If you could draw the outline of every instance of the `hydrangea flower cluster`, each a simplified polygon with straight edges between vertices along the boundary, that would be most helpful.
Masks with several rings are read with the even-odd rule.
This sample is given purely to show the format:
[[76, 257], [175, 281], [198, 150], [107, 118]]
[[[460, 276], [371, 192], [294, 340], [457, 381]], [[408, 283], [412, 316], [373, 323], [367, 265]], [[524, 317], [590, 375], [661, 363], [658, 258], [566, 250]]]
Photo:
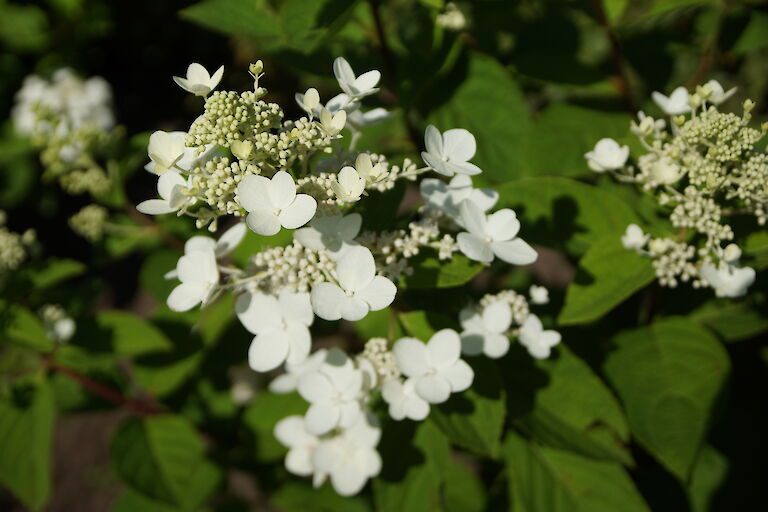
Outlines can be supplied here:
[[7, 215], [3, 210], [0, 210], [0, 280], [8, 272], [16, 270], [27, 258], [30, 250], [36, 242], [36, 231], [29, 229], [21, 234], [11, 231], [6, 227]]
[[31, 137], [34, 144], [40, 151], [40, 158], [45, 170], [43, 178], [58, 181], [67, 192], [73, 194], [89, 193], [101, 194], [107, 191], [111, 184], [109, 174], [100, 162], [120, 136], [120, 132], [115, 130], [115, 122], [112, 106], [112, 94], [110, 85], [101, 77], [92, 77], [85, 80], [79, 77], [71, 69], [63, 68], [55, 72], [50, 81], [35, 75], [28, 76], [17, 94], [12, 116], [16, 132]]
[[[434, 251], [446, 262], [461, 256], [487, 264], [496, 259], [521, 266], [535, 261], [538, 253], [518, 235], [521, 225], [512, 209], [492, 210], [499, 197], [494, 190], [473, 188], [471, 176], [483, 171], [471, 162], [476, 150], [475, 138], [466, 130], [454, 129], [441, 133], [434, 125], [426, 128], [424, 168], [405, 158], [401, 165], [391, 165], [384, 156], [353, 150], [362, 128], [389, 115], [382, 109], [361, 112], [361, 100], [374, 93], [381, 74], [374, 70], [357, 76], [345, 59], [337, 58], [332, 69], [343, 92], [323, 105], [314, 87], [295, 98], [307, 115], [295, 121], [285, 120], [281, 106], [264, 101], [263, 64], [252, 64], [253, 92], [214, 91], [221, 77], [192, 64], [185, 79], [175, 78], [181, 88], [205, 98], [204, 111], [186, 132], [155, 132], [149, 142], [147, 171], [158, 176], [158, 197], [137, 205], [142, 213], [189, 215], [210, 231], [232, 224], [218, 239], [198, 235], [186, 241], [184, 254], [166, 277], [180, 281], [166, 301], [172, 310], [183, 311], [209, 303], [222, 293], [235, 294], [235, 314], [253, 338], [247, 353], [250, 368], [258, 373], [284, 369], [269, 385], [274, 393], [298, 392], [308, 403], [306, 415], [283, 418], [275, 427], [275, 437], [289, 449], [285, 463], [291, 473], [312, 477], [316, 486], [328, 479], [339, 494], [354, 495], [381, 469], [381, 459], [376, 449], [382, 430], [372, 407], [381, 397], [393, 419], [424, 420], [433, 406], [470, 387], [475, 374], [463, 356], [503, 357], [510, 348], [510, 337], [516, 337], [534, 358], [545, 358], [560, 340], [558, 332], [544, 330], [538, 317], [529, 312], [529, 300], [511, 290], [488, 296], [463, 310], [457, 323], [462, 330], [442, 329], [426, 340], [371, 338], [359, 355], [349, 354], [339, 347], [313, 349], [311, 329], [315, 319], [356, 321], [393, 304], [401, 277], [412, 272], [411, 259], [425, 250]], [[422, 179], [419, 186], [424, 203], [404, 230], [377, 231], [363, 230], [363, 216], [354, 207], [372, 191], [388, 191], [400, 180], [413, 181], [430, 170], [451, 178], [450, 183], [434, 178]], [[266, 248], [252, 255], [244, 269], [233, 266], [227, 258], [249, 231], [266, 237], [290, 229], [294, 238], [289, 245]], [[532, 287], [530, 304], [546, 304], [549, 295], [543, 287]], [[246, 378], [239, 376], [238, 399], [253, 395]], [[351, 134], [349, 147], [341, 147], [342, 129]]]
[[765, 124], [758, 129], [748, 126], [755, 103], [748, 99], [743, 102], [742, 116], [718, 110], [718, 106], [735, 93], [735, 88], [725, 91], [719, 83], [713, 80], [691, 92], [680, 86], [669, 97], [653, 92], [653, 100], [669, 116], [669, 120], [655, 119], [639, 111], [638, 121], [632, 123], [631, 130], [646, 152], [629, 163], [629, 148], [611, 139], [602, 139], [585, 156], [590, 168], [598, 173], [609, 172], [620, 181], [634, 184], [655, 197], [677, 232], [675, 236], [652, 237], [635, 224], [628, 226], [622, 240], [624, 247], [652, 258], [657, 277], [662, 286], [675, 287], [681, 282], [691, 282], [694, 287], [711, 287], [718, 297], [742, 297], [755, 279], [754, 269], [740, 265], [741, 249], [735, 241], [736, 235], [730, 221], [737, 215], [753, 217], [757, 225], [764, 226], [768, 218], [768, 154], [757, 145], [768, 129]]

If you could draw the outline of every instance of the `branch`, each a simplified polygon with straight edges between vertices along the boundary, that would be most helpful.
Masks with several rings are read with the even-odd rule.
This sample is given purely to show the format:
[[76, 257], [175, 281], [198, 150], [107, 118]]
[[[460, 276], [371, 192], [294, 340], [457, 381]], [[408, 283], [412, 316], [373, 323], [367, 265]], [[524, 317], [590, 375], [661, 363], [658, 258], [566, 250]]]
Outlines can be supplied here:
[[617, 75], [617, 79], [615, 83], [617, 90], [623, 99], [627, 109], [634, 114], [638, 110], [631, 91], [628, 73], [624, 64], [624, 60], [621, 47], [615, 33], [609, 23], [603, 7], [602, 0], [591, 0], [593, 5], [594, 10], [600, 24], [604, 29], [609, 40], [611, 48], [611, 57], [614, 69]]
[[48, 356], [43, 357], [44, 366], [51, 371], [55, 371], [77, 382], [90, 392], [108, 401], [127, 408], [140, 415], [147, 415], [162, 412], [161, 408], [156, 404], [132, 399], [119, 392], [91, 379], [75, 370], [60, 364]]

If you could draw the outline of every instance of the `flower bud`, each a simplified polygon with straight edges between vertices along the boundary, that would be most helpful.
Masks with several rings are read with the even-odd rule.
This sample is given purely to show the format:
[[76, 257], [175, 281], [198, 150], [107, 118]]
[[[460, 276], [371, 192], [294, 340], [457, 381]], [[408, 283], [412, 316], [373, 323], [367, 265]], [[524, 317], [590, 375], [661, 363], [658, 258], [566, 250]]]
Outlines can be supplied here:
[[736, 244], [730, 243], [725, 249], [723, 255], [724, 260], [729, 263], [733, 263], [739, 260], [742, 254], [741, 250]]

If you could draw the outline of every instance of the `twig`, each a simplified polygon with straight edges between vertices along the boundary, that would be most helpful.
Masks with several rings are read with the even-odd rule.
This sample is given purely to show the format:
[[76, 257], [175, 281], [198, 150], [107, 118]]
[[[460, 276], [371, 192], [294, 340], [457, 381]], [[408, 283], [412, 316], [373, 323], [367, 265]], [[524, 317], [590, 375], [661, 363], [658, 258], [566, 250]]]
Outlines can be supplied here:
[[628, 110], [633, 113], [637, 111], [637, 107], [632, 95], [628, 74], [625, 66], [621, 47], [615, 33], [609, 23], [603, 7], [602, 0], [592, 0], [593, 7], [599, 22], [603, 27], [609, 40], [611, 48], [611, 57], [614, 69], [617, 74], [617, 80], [615, 83], [619, 93], [622, 97]]
[[46, 356], [43, 360], [46, 368], [59, 373], [77, 382], [90, 392], [106, 400], [119, 405], [124, 406], [138, 414], [143, 415], [155, 414], [161, 412], [160, 408], [154, 404], [129, 398], [121, 393], [93, 380], [86, 376], [69, 367], [62, 365], [54, 360], [50, 356]]

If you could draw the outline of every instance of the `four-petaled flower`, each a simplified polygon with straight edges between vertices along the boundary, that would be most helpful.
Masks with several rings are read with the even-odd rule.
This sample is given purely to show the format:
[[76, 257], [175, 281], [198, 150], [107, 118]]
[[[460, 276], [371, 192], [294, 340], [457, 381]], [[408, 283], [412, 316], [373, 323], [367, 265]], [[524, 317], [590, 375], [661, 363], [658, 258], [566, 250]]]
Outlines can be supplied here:
[[407, 377], [414, 379], [416, 393], [426, 401], [435, 404], [445, 402], [452, 392], [456, 393], [466, 390], [472, 383], [474, 376], [472, 368], [460, 358], [461, 352], [461, 342], [458, 333], [450, 329], [444, 329], [435, 333], [426, 344], [415, 338], [401, 338], [394, 344], [393, 351], [398, 365], [402, 373]]
[[342, 57], [337, 57], [333, 64], [333, 71], [341, 89], [351, 98], [358, 99], [375, 93], [379, 90], [376, 85], [380, 79], [380, 72], [376, 70], [372, 70], [364, 73], [357, 77], [348, 62]]
[[343, 256], [351, 248], [359, 244], [353, 241], [361, 229], [362, 217], [357, 212], [344, 216], [338, 215], [318, 218], [314, 219], [309, 226], [294, 231], [294, 238], [305, 247], [315, 251], [326, 250], [331, 258], [337, 260]]
[[725, 91], [722, 85], [718, 81], [714, 80], [710, 80], [704, 85], [709, 87], [710, 91], [710, 94], [708, 98], [707, 97], [708, 101], [715, 105], [719, 105], [724, 102], [732, 96], [736, 92], [737, 88], [735, 86], [727, 91]]
[[207, 237], [192, 237], [185, 245], [185, 254], [179, 259], [175, 270], [166, 274], [167, 278], [177, 278], [182, 282], [173, 289], [166, 302], [171, 310], [179, 312], [189, 310], [199, 303], [206, 304], [212, 297], [216, 290], [216, 286], [219, 282], [219, 275], [215, 252], [207, 243], [200, 243], [200, 239], [207, 239]]
[[328, 109], [324, 107], [319, 112], [320, 127], [330, 136], [336, 136], [344, 127], [346, 123], [347, 114], [345, 110], [341, 110], [333, 114]]
[[686, 88], [681, 86], [675, 89], [668, 97], [657, 91], [652, 92], [652, 98], [661, 109], [668, 115], [676, 115], [686, 113], [691, 111], [691, 108], [688, 102], [689, 98], [689, 93]]
[[544, 359], [549, 357], [552, 347], [558, 344], [561, 340], [561, 334], [553, 330], [544, 330], [540, 320], [536, 315], [530, 314], [521, 326], [518, 334], [518, 338], [520, 342], [528, 351], [531, 356], [538, 359]]
[[300, 93], [295, 93], [295, 100], [300, 107], [312, 117], [315, 115], [317, 107], [320, 105], [320, 98], [317, 89], [313, 88], [309, 88], [304, 94]]
[[425, 138], [426, 151], [421, 154], [427, 166], [439, 173], [448, 176], [456, 174], [476, 175], [482, 172], [480, 168], [473, 164], [468, 162], [476, 153], [476, 142], [474, 136], [468, 131], [464, 129], [449, 129], [441, 135], [440, 131], [432, 125], [426, 127]]
[[633, 224], [629, 224], [626, 229], [624, 235], [622, 235], [621, 240], [622, 244], [625, 249], [638, 250], [642, 249], [648, 241], [650, 237], [650, 235], [644, 233], [640, 226]]
[[627, 160], [629, 155], [629, 147], [625, 145], [621, 147], [615, 140], [608, 138], [603, 138], [598, 141], [593, 150], [584, 155], [587, 160], [588, 165], [593, 171], [601, 173], [610, 170], [615, 170], [623, 167]]
[[533, 263], [537, 258], [537, 253], [528, 243], [517, 237], [520, 227], [515, 212], [509, 209], [502, 209], [490, 215], [486, 216], [476, 204], [470, 200], [465, 200], [460, 204], [461, 223], [468, 232], [462, 232], [457, 235], [458, 248], [469, 258], [473, 260], [487, 263], [492, 261], [495, 256], [511, 264], [522, 265]]
[[356, 368], [352, 361], [344, 352], [337, 348], [333, 348], [327, 352], [325, 360], [315, 372], [306, 374], [299, 379], [298, 390], [301, 396], [311, 404], [304, 419], [307, 430], [316, 435], [322, 435], [337, 427], [348, 428], [355, 424], [362, 412], [361, 403], [361, 393], [363, 389], [363, 372]]
[[281, 226], [288, 229], [296, 229], [310, 221], [316, 212], [317, 203], [314, 198], [306, 194], [297, 194], [294, 180], [286, 171], [279, 171], [271, 179], [258, 175], [247, 175], [237, 187], [237, 196], [240, 203], [249, 213], [246, 219], [247, 225], [258, 234], [268, 236], [273, 235], [280, 231]]
[[428, 178], [421, 181], [420, 190], [422, 197], [429, 207], [439, 210], [456, 220], [460, 220], [459, 206], [463, 200], [469, 200], [476, 204], [483, 212], [490, 210], [498, 200], [498, 192], [492, 189], [479, 189], [473, 188], [472, 179], [467, 175], [455, 175], [448, 184], [438, 179]]
[[750, 267], [739, 267], [722, 261], [717, 267], [710, 263], [703, 264], [699, 272], [703, 280], [713, 288], [717, 297], [724, 297], [733, 298], [740, 297], [746, 294], [747, 289], [752, 285], [755, 279], [755, 270]]
[[321, 318], [328, 320], [337, 320], [341, 318], [351, 321], [361, 320], [370, 310], [377, 311], [390, 305], [394, 299], [396, 288], [393, 282], [385, 277], [376, 275], [375, 261], [370, 250], [362, 246], [350, 248], [345, 255], [338, 260], [336, 270], [339, 285], [328, 282], [322, 282], [313, 286], [311, 294], [311, 300], [314, 311]]
[[185, 78], [174, 76], [173, 79], [181, 88], [195, 95], [204, 97], [208, 95], [211, 91], [217, 87], [223, 76], [224, 66], [222, 66], [211, 76], [205, 67], [197, 63], [193, 63], [188, 66]]
[[254, 371], [264, 372], [274, 369], [286, 361], [293, 365], [303, 363], [309, 354], [311, 347], [311, 336], [308, 328], [314, 319], [308, 293], [293, 293], [284, 288], [277, 297], [259, 292], [242, 294], [238, 297], [235, 308], [239, 319], [246, 329], [255, 335], [249, 349], [249, 364]]
[[178, 136], [176, 132], [170, 133], [157, 130], [150, 136], [148, 148], [148, 154], [154, 165], [153, 169], [155, 174], [161, 174], [174, 167], [177, 162], [184, 156], [185, 150], [184, 139]]
[[416, 380], [412, 378], [404, 380], [397, 378], [392, 378], [385, 381], [382, 386], [382, 397], [389, 406], [389, 413], [392, 418], [398, 421], [407, 418], [416, 421], [420, 421], [426, 418], [430, 411], [429, 403], [416, 392]]
[[508, 303], [501, 301], [495, 301], [485, 307], [479, 312], [472, 308], [462, 310], [459, 317], [463, 330], [461, 334], [462, 352], [469, 355], [478, 355], [482, 353], [491, 358], [500, 358], [508, 352], [510, 344], [506, 333], [510, 328], [512, 321], [512, 310]]
[[366, 186], [366, 181], [353, 167], [345, 166], [339, 172], [336, 176], [332, 178], [331, 185], [331, 189], [339, 200], [343, 202], [354, 202], [359, 200]]

